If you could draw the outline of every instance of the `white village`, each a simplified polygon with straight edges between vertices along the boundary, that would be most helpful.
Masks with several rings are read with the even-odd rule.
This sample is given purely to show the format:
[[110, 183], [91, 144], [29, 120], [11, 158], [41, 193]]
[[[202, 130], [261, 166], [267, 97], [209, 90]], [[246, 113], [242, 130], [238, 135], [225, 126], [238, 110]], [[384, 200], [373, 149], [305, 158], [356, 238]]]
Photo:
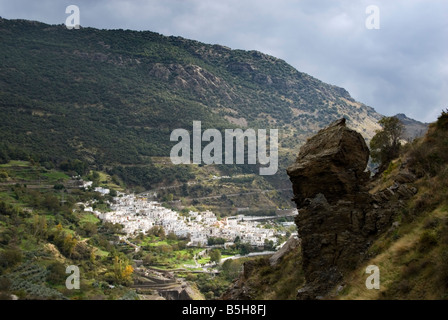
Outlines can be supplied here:
[[[124, 226], [123, 230], [126, 234], [126, 238], [132, 238], [142, 233], [144, 234], [155, 226], [162, 226], [166, 234], [173, 233], [179, 237], [191, 239], [187, 246], [203, 247], [207, 245], [209, 238], [224, 238], [230, 245], [238, 236], [241, 242], [260, 247], [265, 244], [265, 240], [272, 241], [277, 244], [277, 237], [282, 234], [273, 229], [265, 228], [258, 222], [253, 219], [240, 215], [231, 217], [224, 217], [220, 221], [212, 211], [198, 212], [190, 211], [188, 215], [181, 215], [177, 212], [162, 206], [162, 204], [155, 201], [151, 201], [144, 197], [118, 192], [113, 203], [109, 203], [111, 212], [101, 212], [94, 210], [89, 206], [83, 210], [93, 212], [99, 219], [116, 224], [120, 224]], [[107, 194], [110, 190], [102, 188], [97, 188], [94, 190], [103, 194]]]

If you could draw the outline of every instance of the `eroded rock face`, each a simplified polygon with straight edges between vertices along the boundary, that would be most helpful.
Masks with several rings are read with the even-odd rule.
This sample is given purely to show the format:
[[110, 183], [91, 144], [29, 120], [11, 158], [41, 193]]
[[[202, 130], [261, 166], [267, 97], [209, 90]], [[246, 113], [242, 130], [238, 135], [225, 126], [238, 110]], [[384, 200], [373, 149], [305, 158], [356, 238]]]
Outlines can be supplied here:
[[418, 191], [411, 184], [417, 178], [404, 167], [393, 178], [394, 184], [375, 193], [369, 192], [376, 184], [369, 180], [369, 173], [365, 171], [369, 156], [369, 151], [362, 136], [358, 133], [345, 127], [345, 120], [341, 119], [320, 132], [312, 138], [302, 147], [295, 163], [289, 167], [287, 171], [293, 184], [294, 198], [300, 213], [295, 217], [299, 239], [291, 239], [275, 254], [265, 262], [249, 261], [244, 264], [244, 271], [223, 296], [223, 299], [240, 300], [249, 300], [255, 297], [254, 293], [259, 292], [263, 278], [256, 271], [263, 268], [280, 268], [289, 252], [301, 252], [301, 262], [306, 284], [298, 290], [297, 299], [307, 299], [332, 298], [332, 293], [337, 294], [337, 288], [343, 287], [344, 277], [368, 259], [368, 250], [375, 239], [384, 232], [394, 232], [394, 220], [396, 215]]
[[410, 197], [415, 193], [404, 185], [392, 187], [380, 193], [372, 195], [367, 192], [366, 184], [369, 179], [369, 173], [365, 171], [369, 156], [369, 151], [363, 138], [360, 134], [346, 127], [345, 119], [341, 119], [320, 132], [312, 138], [302, 147], [295, 163], [288, 168], [287, 172], [293, 185], [294, 199], [300, 212], [295, 219], [302, 248], [302, 262], [306, 280], [306, 285], [298, 291], [298, 299], [314, 299], [324, 296], [342, 280], [345, 274], [356, 267], [366, 256], [367, 251], [374, 238], [381, 232], [386, 231], [392, 224], [394, 215], [401, 204], [400, 198]]
[[369, 150], [362, 136], [357, 132], [346, 127], [345, 119], [344, 118], [333, 123], [327, 128], [322, 130], [308, 141], [301, 149], [295, 163], [288, 168], [287, 172], [293, 184], [294, 200], [299, 208], [302, 206], [305, 199], [314, 197], [321, 192], [330, 203], [338, 200], [342, 196], [359, 191], [359, 189], [369, 177], [368, 173], [364, 172], [368, 162], [369, 156]]
[[269, 262], [271, 266], [272, 267], [282, 262], [284, 256], [288, 254], [288, 253], [293, 250], [297, 250], [295, 249], [300, 246], [300, 240], [299, 238], [295, 236], [291, 236], [283, 246], [275, 253], [269, 258]]

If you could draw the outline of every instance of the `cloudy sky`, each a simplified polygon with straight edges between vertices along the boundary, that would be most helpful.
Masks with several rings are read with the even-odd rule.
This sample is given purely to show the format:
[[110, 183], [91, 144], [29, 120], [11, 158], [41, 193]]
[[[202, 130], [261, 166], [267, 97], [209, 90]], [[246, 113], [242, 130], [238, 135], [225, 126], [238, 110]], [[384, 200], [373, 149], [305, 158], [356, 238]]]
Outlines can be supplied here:
[[[23, 0], [0, 0], [0, 16], [9, 19], [31, 19], [53, 24], [63, 24], [69, 15], [65, 13], [65, 8], [72, 3], [80, 8], [81, 26], [112, 29], [150, 30], [164, 34], [180, 36], [208, 43], [225, 45], [234, 49], [258, 50], [284, 60], [300, 71], [305, 72], [325, 82], [346, 88], [355, 99], [373, 107], [384, 115], [403, 113], [418, 120], [429, 122], [434, 121], [444, 108], [448, 108], [448, 0], [232, 0]], [[379, 9], [379, 29], [368, 29], [365, 24], [371, 13], [366, 13], [366, 8], [372, 4]]]

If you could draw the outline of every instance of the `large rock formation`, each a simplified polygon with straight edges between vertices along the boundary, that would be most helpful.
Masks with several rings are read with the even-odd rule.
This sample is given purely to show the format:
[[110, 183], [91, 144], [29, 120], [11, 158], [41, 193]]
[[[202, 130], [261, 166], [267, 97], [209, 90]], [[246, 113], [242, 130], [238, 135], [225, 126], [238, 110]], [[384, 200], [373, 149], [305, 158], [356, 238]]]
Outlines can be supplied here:
[[300, 246], [300, 240], [299, 238], [295, 236], [291, 236], [282, 247], [269, 258], [269, 262], [271, 266], [271, 267], [275, 266], [280, 263], [281, 263], [285, 255], [287, 255], [290, 251], [295, 250], [296, 250], [296, 248]]
[[[266, 275], [271, 272], [277, 273], [285, 266], [295, 265], [300, 269], [295, 275], [298, 284], [305, 278], [305, 285], [298, 290], [297, 299], [332, 298], [332, 293], [337, 294], [337, 289], [344, 285], [344, 277], [368, 258], [368, 249], [375, 239], [383, 232], [393, 232], [398, 223], [394, 223], [395, 216], [417, 190], [409, 185], [416, 179], [403, 162], [390, 180], [394, 183], [388, 186], [381, 186], [381, 181], [371, 181], [369, 173], [365, 170], [369, 156], [369, 151], [363, 138], [359, 133], [346, 127], [345, 119], [341, 119], [315, 135], [301, 148], [295, 163], [288, 168], [287, 172], [293, 185], [294, 196], [299, 212], [295, 219], [298, 230], [299, 239], [291, 238], [278, 252], [268, 259], [249, 261], [244, 264], [244, 271], [221, 298], [233, 300], [238, 299], [248, 300], [259, 297], [276, 297], [276, 293], [270, 292], [266, 285], [272, 278]], [[294, 253], [302, 254], [300, 259], [294, 260]]]
[[369, 176], [365, 171], [369, 158], [369, 150], [362, 136], [355, 131], [347, 128], [345, 124], [344, 118], [335, 122], [307, 141], [305, 145], [301, 147], [298, 158], [294, 164], [286, 170], [293, 184], [294, 200], [299, 207], [302, 206], [305, 199], [313, 197], [320, 193], [324, 194], [326, 199], [331, 202], [337, 201], [342, 196], [356, 192]]
[[365, 171], [369, 156], [369, 151], [363, 138], [359, 133], [346, 127], [345, 119], [341, 119], [322, 130], [302, 147], [295, 163], [288, 168], [287, 172], [293, 184], [294, 199], [300, 212], [295, 220], [301, 241], [303, 268], [307, 284], [298, 291], [298, 299], [313, 299], [325, 295], [341, 281], [346, 273], [358, 265], [365, 257], [366, 252], [374, 237], [391, 225], [394, 214], [401, 202], [389, 202], [391, 198], [411, 197], [414, 193], [405, 186], [395, 186], [396, 193], [390, 188], [379, 194], [372, 195], [367, 192], [366, 184], [370, 175]]

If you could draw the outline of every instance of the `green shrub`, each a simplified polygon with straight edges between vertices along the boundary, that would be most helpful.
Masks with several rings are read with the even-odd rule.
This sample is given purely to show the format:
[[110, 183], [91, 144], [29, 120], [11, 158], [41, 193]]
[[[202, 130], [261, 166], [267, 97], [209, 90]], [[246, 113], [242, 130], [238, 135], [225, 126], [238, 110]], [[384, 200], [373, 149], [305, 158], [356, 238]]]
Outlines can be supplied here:
[[418, 248], [419, 246], [419, 251], [422, 252], [426, 251], [437, 245], [438, 241], [437, 233], [435, 231], [431, 230], [425, 230], [421, 236], [420, 235], [419, 243]]
[[0, 292], [5, 292], [9, 291], [9, 290], [11, 286], [11, 280], [5, 277], [0, 277]]
[[22, 261], [22, 251], [18, 248], [10, 248], [12, 249], [7, 249], [4, 251], [0, 253], [0, 267], [5, 268], [13, 267]]
[[6, 181], [9, 177], [8, 173], [5, 171], [0, 171], [0, 181]]
[[403, 266], [402, 274], [403, 278], [407, 279], [416, 275], [420, 272], [423, 268], [422, 264], [417, 260], [411, 260], [407, 265]]
[[63, 284], [67, 276], [66, 271], [65, 265], [57, 261], [53, 263], [46, 269], [48, 270], [47, 281], [51, 283], [56, 285], [61, 284]]
[[442, 111], [442, 113], [438, 118], [436, 125], [437, 125], [437, 128], [444, 130], [448, 130], [448, 108], [446, 111]]
[[61, 190], [65, 188], [63, 184], [55, 184], [53, 188], [56, 190]]

